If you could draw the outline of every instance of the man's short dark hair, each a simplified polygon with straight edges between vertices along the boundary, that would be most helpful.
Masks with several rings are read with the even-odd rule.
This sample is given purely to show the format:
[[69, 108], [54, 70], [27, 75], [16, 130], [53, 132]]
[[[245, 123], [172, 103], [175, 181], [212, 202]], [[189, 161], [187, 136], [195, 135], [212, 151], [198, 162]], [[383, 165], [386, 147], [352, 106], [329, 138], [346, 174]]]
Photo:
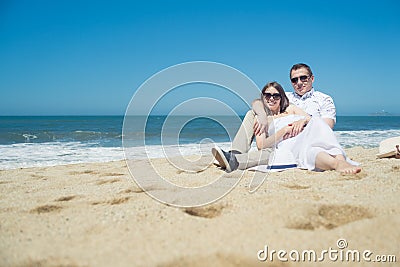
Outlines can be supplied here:
[[297, 70], [303, 68], [307, 69], [309, 76], [313, 76], [313, 74], [310, 67], [307, 64], [303, 63], [299, 63], [294, 65], [293, 65], [291, 69], [290, 70], [290, 78], [292, 78], [291, 75], [292, 71]]

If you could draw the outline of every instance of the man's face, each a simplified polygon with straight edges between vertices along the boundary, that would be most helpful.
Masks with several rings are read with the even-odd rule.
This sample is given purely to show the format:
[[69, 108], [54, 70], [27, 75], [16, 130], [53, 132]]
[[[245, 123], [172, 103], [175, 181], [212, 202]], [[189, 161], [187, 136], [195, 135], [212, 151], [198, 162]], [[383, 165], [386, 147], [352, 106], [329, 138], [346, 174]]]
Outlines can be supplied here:
[[293, 70], [291, 73], [291, 79], [292, 85], [295, 91], [298, 95], [303, 96], [304, 94], [312, 89], [312, 84], [314, 81], [314, 76], [309, 76], [309, 74], [306, 68], [299, 68], [301, 69]]

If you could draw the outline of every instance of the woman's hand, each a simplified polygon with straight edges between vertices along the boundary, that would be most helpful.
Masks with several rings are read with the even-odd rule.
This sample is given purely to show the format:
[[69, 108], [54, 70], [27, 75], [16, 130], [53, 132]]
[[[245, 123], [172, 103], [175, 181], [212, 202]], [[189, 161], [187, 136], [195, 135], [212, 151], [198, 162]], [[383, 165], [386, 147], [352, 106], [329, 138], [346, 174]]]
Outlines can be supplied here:
[[298, 135], [304, 128], [307, 123], [307, 121], [306, 119], [302, 119], [297, 121], [296, 121], [291, 124], [292, 125], [292, 129], [290, 133], [290, 137], [294, 137]]
[[291, 137], [292, 137], [291, 134], [294, 128], [294, 125], [292, 124], [288, 124], [288, 125], [284, 127], [281, 129], [282, 133], [282, 136], [283, 140], [287, 139]]
[[290, 135], [293, 128], [293, 124], [290, 124], [282, 128], [274, 134], [270, 136], [269, 136], [264, 132], [259, 135], [256, 135], [256, 141], [257, 147], [259, 150], [273, 147], [277, 144], [283, 140], [290, 138]]

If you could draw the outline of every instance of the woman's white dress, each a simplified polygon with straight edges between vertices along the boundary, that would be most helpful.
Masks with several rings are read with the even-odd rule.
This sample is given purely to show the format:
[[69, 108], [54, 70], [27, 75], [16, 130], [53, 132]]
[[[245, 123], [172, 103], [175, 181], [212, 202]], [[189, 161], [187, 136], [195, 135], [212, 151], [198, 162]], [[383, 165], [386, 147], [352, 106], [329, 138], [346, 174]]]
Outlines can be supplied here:
[[[292, 154], [298, 166], [298, 167], [313, 170], [315, 169], [315, 160], [318, 153], [325, 152], [331, 155], [341, 155], [345, 156], [348, 162], [354, 165], [359, 165], [347, 158], [344, 151], [339, 144], [332, 129], [319, 117], [312, 117], [312, 118], [302, 132], [296, 136], [285, 140], [283, 140], [276, 145], [276, 152], [280, 151], [290, 151]], [[291, 114], [283, 117], [275, 118], [269, 127], [268, 131], [269, 137], [277, 131], [291, 123], [304, 118], [304, 116], [296, 115]]]

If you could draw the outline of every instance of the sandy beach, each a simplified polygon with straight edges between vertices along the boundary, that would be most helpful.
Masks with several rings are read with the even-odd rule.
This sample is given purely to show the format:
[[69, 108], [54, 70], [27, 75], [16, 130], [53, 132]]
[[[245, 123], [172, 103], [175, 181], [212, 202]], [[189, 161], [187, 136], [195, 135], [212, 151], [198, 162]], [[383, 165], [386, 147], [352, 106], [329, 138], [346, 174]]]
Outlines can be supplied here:
[[[348, 250], [371, 251], [369, 258], [374, 261], [377, 255], [395, 255], [398, 263], [379, 263], [379, 266], [398, 266], [400, 259], [400, 159], [375, 159], [377, 149], [365, 149], [358, 147], [345, 150], [351, 158], [361, 163], [363, 170], [358, 175], [343, 176], [333, 171], [317, 172], [294, 170], [269, 174], [265, 181], [255, 193], [249, 193], [248, 185], [255, 172], [239, 171], [227, 174], [213, 165], [196, 173], [186, 173], [175, 169], [164, 159], [152, 160], [169, 178], [181, 181], [188, 185], [196, 185], [222, 175], [228, 178], [244, 175], [235, 189], [217, 202], [198, 208], [179, 208], [163, 204], [150, 197], [132, 181], [125, 161], [7, 170], [0, 170], [0, 266], [311, 266], [309, 261], [293, 262], [286, 253], [287, 262], [280, 261], [275, 253], [274, 259], [258, 260], [267, 253], [259, 253], [267, 246], [269, 250], [301, 251], [314, 250], [319, 253], [330, 248], [343, 251]], [[362, 259], [358, 262], [335, 261], [326, 256], [324, 260], [312, 264], [320, 266], [376, 266], [374, 262], [368, 262]], [[346, 248], [338, 249], [338, 239], [347, 243]], [[263, 177], [264, 173], [256, 173], [256, 177]]]

